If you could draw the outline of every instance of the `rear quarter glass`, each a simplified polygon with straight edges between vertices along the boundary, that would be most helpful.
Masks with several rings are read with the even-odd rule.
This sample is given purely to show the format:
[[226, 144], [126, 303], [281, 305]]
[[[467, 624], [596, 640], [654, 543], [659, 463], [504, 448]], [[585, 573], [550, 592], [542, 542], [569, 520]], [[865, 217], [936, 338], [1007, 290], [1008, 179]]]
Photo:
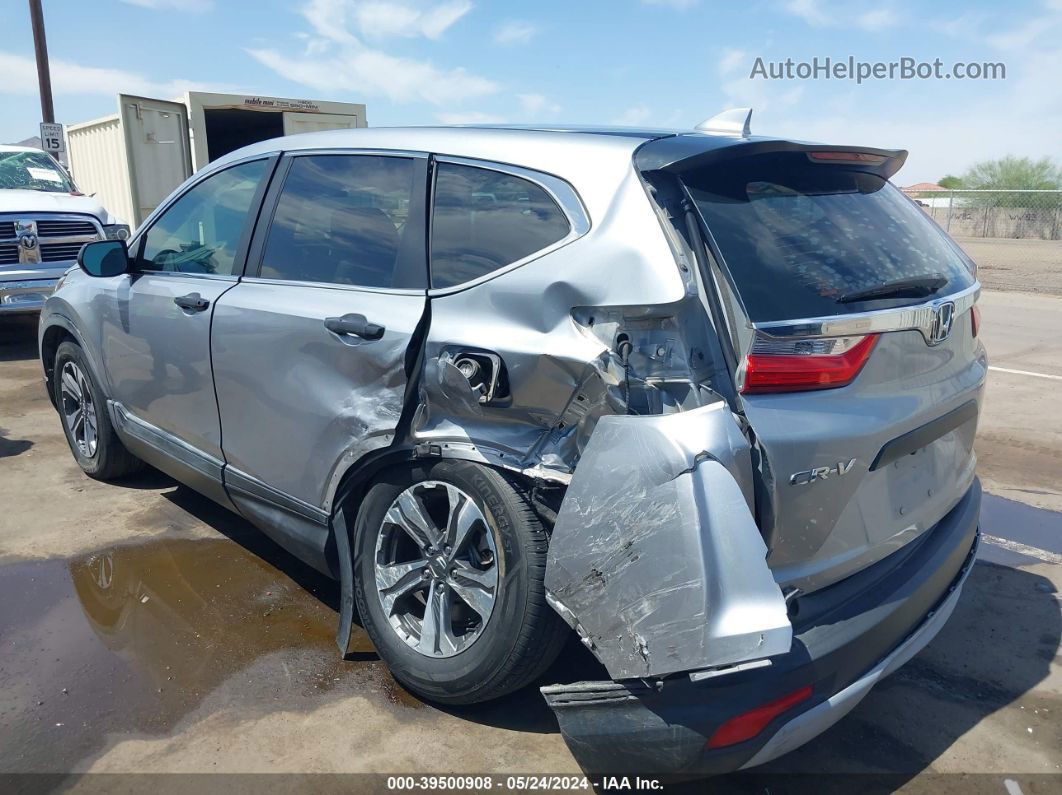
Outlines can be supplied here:
[[752, 322], [777, 321], [846, 314], [920, 303], [931, 295], [841, 302], [838, 298], [887, 283], [930, 276], [941, 277], [944, 282], [932, 295], [946, 296], [974, 284], [969, 263], [931, 219], [886, 180], [856, 168], [813, 162], [802, 152], [747, 156], [684, 175], [684, 181], [714, 241], [719, 256], [734, 282]]

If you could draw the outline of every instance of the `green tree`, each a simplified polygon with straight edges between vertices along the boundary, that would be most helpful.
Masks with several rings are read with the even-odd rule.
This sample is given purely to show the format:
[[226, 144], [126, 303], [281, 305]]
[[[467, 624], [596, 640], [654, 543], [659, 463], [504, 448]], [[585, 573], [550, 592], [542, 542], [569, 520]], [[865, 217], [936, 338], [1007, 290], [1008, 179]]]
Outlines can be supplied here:
[[[967, 170], [961, 179], [964, 187], [969, 189], [998, 191], [1037, 190], [1062, 190], [1062, 169], [1051, 157], [1044, 157], [1037, 160], [1027, 157], [1006, 156], [998, 159], [976, 163]], [[996, 193], [983, 195], [967, 194], [969, 203], [980, 206], [1013, 207], [1026, 207], [1042, 209], [1051, 209], [1059, 206], [1062, 201], [1062, 194], [1045, 194]]]
[[1049, 156], [1036, 160], [1026, 157], [1007, 156], [999, 159], [979, 162], [970, 167], [963, 176], [961, 181], [967, 188], [990, 190], [1050, 190], [1062, 188], [1062, 170]]
[[963, 181], [960, 177], [949, 174], [940, 179], [937, 183], [940, 187], [951, 189], [960, 189], [964, 187]]

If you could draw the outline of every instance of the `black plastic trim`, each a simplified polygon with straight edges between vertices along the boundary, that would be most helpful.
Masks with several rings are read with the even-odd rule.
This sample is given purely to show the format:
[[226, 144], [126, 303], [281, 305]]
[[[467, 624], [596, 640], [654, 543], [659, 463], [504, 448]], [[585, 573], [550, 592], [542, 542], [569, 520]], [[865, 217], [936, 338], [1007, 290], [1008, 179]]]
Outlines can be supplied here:
[[133, 415], [120, 402], [109, 400], [108, 405], [113, 424], [123, 443], [134, 455], [227, 508], [235, 509], [222, 483], [223, 462], [167, 432]]
[[868, 470], [874, 471], [894, 462], [906, 455], [916, 452], [950, 432], [978, 417], [978, 407], [976, 401], [972, 400], [945, 414], [884, 444]]
[[[547, 686], [541, 690], [558, 720], [565, 741], [584, 770], [600, 773], [638, 772], [671, 775], [705, 775], [735, 771], [752, 758], [784, 724], [836, 694], [865, 675], [913, 635], [963, 581], [975, 559], [981, 490], [976, 480], [956, 506], [923, 538], [841, 583], [803, 598], [790, 652], [771, 659], [772, 665], [694, 682], [682, 673], [659, 680], [580, 682]], [[705, 749], [706, 739], [729, 718], [810, 685], [813, 696], [777, 718], [757, 736], [745, 742], [710, 751]]]
[[228, 465], [226, 465], [224, 475], [225, 484], [228, 489], [272, 503], [279, 508], [314, 522], [322, 526], [327, 526], [329, 521], [329, 514], [322, 510], [273, 488], [262, 482]]

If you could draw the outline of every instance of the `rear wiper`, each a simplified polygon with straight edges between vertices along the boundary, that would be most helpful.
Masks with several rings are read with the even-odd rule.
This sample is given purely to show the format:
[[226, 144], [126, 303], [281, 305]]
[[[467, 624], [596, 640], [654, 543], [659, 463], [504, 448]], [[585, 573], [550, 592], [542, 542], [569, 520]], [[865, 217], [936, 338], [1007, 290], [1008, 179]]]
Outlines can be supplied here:
[[892, 281], [868, 288], [844, 294], [836, 299], [838, 303], [849, 303], [866, 300], [896, 298], [917, 298], [926, 297], [936, 292], [948, 282], [947, 278], [940, 276], [924, 276]]

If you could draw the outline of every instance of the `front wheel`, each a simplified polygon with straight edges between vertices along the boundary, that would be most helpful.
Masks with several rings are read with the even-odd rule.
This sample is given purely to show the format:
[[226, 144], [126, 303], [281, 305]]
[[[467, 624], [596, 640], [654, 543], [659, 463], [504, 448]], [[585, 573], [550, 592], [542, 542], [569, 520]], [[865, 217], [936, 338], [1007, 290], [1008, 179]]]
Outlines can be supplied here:
[[93, 378], [82, 349], [75, 343], [67, 341], [59, 345], [54, 362], [54, 379], [55, 401], [59, 410], [62, 426], [73, 456], [83, 471], [91, 477], [101, 480], [117, 479], [132, 474], [143, 467], [143, 463], [126, 450], [113, 428], [108, 415], [105, 396]]
[[520, 483], [490, 468], [467, 462], [439, 461], [429, 465], [389, 471], [372, 486], [361, 505], [355, 528], [354, 560], [357, 606], [369, 636], [396, 678], [411, 690], [434, 701], [454, 704], [479, 702], [504, 695], [532, 681], [554, 660], [566, 638], [567, 627], [545, 602], [543, 582], [548, 536]]

